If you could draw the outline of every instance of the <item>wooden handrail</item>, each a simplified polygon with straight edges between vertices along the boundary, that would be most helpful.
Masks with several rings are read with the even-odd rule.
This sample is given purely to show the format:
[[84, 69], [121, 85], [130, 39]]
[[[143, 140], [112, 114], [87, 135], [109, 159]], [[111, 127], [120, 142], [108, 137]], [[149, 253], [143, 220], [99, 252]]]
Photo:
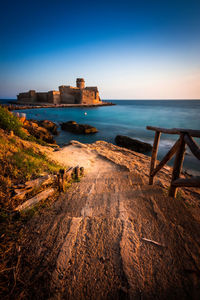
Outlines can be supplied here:
[[[151, 161], [150, 168], [149, 180], [149, 184], [152, 185], [153, 183], [154, 177], [159, 170], [176, 154], [174, 162], [170, 189], [169, 192], [169, 196], [175, 197], [177, 192], [177, 187], [200, 187], [200, 177], [195, 177], [183, 179], [179, 178], [182, 168], [185, 152], [186, 145], [188, 145], [191, 151], [196, 158], [200, 160], [200, 149], [198, 145], [192, 137], [200, 137], [200, 130], [184, 129], [175, 128], [171, 129], [161, 128], [159, 127], [147, 126], [147, 129], [155, 131], [154, 145], [153, 145]], [[161, 133], [172, 134], [180, 135], [180, 137], [173, 146], [159, 163], [156, 167], [156, 162], [157, 156], [160, 137]]]
[[153, 183], [154, 176], [151, 175], [155, 167], [157, 155], [159, 143], [160, 137], [161, 132], [160, 134], [160, 132], [156, 132], [155, 134], [154, 143], [152, 151], [152, 156], [150, 170], [149, 180], [149, 184], [152, 185]]
[[200, 160], [200, 149], [199, 147], [192, 137], [187, 134], [185, 134], [184, 137], [185, 142], [186, 142], [189, 147], [191, 151], [194, 155], [196, 158]]
[[155, 176], [158, 171], [173, 157], [176, 152], [178, 148], [180, 143], [180, 139], [178, 139], [171, 149], [169, 151], [158, 165], [153, 171], [152, 170], [151, 176]]
[[186, 129], [175, 128], [169, 129], [157, 127], [151, 126], [147, 126], [146, 129], [148, 130], [152, 130], [158, 132], [169, 134], [176, 134], [181, 135], [179, 134], [188, 133], [190, 136], [195, 137], [199, 137], [200, 139], [200, 130]]
[[177, 188], [173, 186], [172, 185], [173, 181], [174, 181], [179, 178], [181, 171], [183, 163], [185, 152], [185, 146], [184, 135], [181, 135], [180, 138], [180, 144], [177, 150], [174, 163], [173, 169], [171, 182], [171, 186], [169, 192], [169, 196], [174, 197], [175, 197], [177, 192]]

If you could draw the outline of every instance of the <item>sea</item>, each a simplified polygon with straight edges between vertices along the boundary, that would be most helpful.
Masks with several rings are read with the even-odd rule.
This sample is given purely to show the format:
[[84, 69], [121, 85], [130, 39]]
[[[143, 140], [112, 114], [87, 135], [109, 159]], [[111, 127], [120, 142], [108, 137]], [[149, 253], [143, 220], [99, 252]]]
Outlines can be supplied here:
[[[98, 140], [103, 140], [115, 144], [115, 139], [116, 135], [123, 135], [149, 143], [153, 145], [154, 136], [155, 132], [146, 129], [147, 125], [168, 128], [187, 128], [200, 130], [200, 100], [113, 100], [107, 101], [116, 104], [115, 106], [64, 108], [47, 108], [20, 110], [19, 112], [26, 114], [27, 119], [44, 120], [50, 120], [60, 125], [60, 123], [72, 120], [78, 123], [87, 124], [94, 126], [100, 131], [95, 134], [83, 135], [62, 131], [59, 126], [59, 135], [54, 137], [60, 146], [66, 145], [71, 140], [77, 140], [83, 143], [92, 143]], [[167, 153], [178, 138], [177, 135], [162, 134], [160, 141], [158, 155], [159, 161]], [[195, 158], [187, 148], [183, 169], [200, 175], [200, 161]], [[196, 139], [196, 143], [200, 144], [200, 139]], [[8, 100], [1, 100], [2, 103], [8, 102]], [[173, 165], [173, 159], [169, 164]], [[146, 153], [150, 156], [152, 154]]]

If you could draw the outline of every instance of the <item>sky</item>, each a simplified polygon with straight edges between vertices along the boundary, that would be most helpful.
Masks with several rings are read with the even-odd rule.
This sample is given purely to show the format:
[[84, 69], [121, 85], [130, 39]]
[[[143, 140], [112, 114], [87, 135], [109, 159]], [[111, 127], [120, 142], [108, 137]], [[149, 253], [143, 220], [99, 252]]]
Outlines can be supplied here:
[[98, 86], [102, 99], [200, 99], [200, 0], [131, 0], [100, 0], [96, 1], [62, 0], [44, 0], [24, 1], [20, 0], [12, 1], [0, 1], [0, 98], [16, 98], [17, 93], [33, 89], [41, 91], [57, 90], [59, 85], [75, 85], [76, 77], [84, 77], [87, 86]]

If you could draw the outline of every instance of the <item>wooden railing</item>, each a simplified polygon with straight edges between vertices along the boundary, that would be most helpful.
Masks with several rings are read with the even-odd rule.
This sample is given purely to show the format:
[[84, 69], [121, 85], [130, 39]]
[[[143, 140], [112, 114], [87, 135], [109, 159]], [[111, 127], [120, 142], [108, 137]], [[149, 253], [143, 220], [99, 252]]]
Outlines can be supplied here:
[[[152, 185], [154, 180], [154, 177], [159, 170], [175, 155], [175, 157], [170, 188], [169, 192], [169, 196], [176, 197], [177, 189], [179, 187], [200, 187], [200, 177], [183, 178], [179, 178], [181, 172], [184, 159], [186, 144], [187, 144], [194, 156], [200, 161], [200, 149], [196, 142], [194, 141], [193, 137], [197, 137], [200, 138], [200, 130], [182, 129], [177, 128], [171, 129], [160, 128], [158, 127], [147, 126], [146, 129], [155, 131], [155, 135], [153, 147], [152, 152], [150, 169], [149, 180], [149, 184]], [[179, 139], [175, 143], [173, 146], [157, 166], [156, 164], [158, 149], [161, 133], [170, 134], [174, 134], [179, 135]]]

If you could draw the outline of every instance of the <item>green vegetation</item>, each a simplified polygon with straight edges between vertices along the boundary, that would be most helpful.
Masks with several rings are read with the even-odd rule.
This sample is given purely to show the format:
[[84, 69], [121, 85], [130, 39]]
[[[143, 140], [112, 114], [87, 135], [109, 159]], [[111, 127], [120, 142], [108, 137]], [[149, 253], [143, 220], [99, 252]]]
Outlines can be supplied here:
[[58, 171], [60, 167], [54, 163], [48, 160], [44, 154], [40, 153], [36, 153], [30, 148], [27, 149], [23, 149], [16, 152], [9, 154], [11, 155], [6, 155], [6, 153], [0, 157], [0, 173], [1, 175], [0, 180], [0, 184], [2, 184], [1, 178], [4, 177], [3, 181], [4, 180], [9, 181], [9, 179], [16, 182], [24, 182], [31, 179], [31, 178], [35, 178], [44, 172], [53, 173]]
[[41, 139], [35, 137], [35, 136], [26, 133], [23, 127], [23, 125], [19, 118], [10, 112], [9, 113], [8, 109], [1, 106], [0, 107], [0, 127], [8, 133], [9, 133], [12, 131], [17, 136], [23, 139], [28, 141], [35, 142], [43, 146], [49, 146], [49, 144]]
[[31, 135], [28, 136], [24, 139], [32, 142], [35, 142], [43, 146], [48, 146], [50, 145], [46, 142]]
[[49, 161], [44, 154], [40, 153], [36, 153], [31, 149], [33, 148], [27, 148], [29, 149], [24, 149], [17, 152], [13, 154], [9, 157], [9, 161], [7, 160], [8, 167], [6, 171], [13, 175], [12, 176], [19, 179], [21, 178], [22, 181], [31, 179], [32, 178], [36, 177], [42, 173], [44, 172], [53, 173], [58, 171], [60, 167], [55, 164], [54, 163]]
[[23, 139], [27, 138], [27, 134], [23, 131], [22, 127], [23, 125], [20, 121], [18, 117], [14, 115], [5, 108], [4, 109], [1, 105], [0, 108], [0, 128], [4, 129], [5, 131], [9, 132], [13, 131], [15, 135], [16, 135], [22, 138]]
[[49, 160], [44, 153], [42, 153], [34, 143], [26, 142], [22, 140], [15, 136], [12, 137], [2, 131], [0, 133], [0, 198], [0, 202], [2, 207], [8, 209], [12, 209], [17, 204], [13, 202], [12, 197], [12, 191], [11, 187], [18, 184], [37, 177], [44, 173], [53, 173], [58, 172], [61, 167], [57, 164]]

